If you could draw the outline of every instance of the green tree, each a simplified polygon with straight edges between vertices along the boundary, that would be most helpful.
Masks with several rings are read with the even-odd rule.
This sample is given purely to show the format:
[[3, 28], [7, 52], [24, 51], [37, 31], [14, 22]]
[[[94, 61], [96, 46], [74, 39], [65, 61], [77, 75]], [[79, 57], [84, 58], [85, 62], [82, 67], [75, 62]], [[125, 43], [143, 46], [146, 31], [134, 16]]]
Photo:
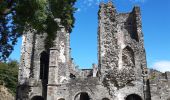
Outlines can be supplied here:
[[9, 61], [8, 63], [3, 62], [3, 64], [1, 61], [0, 66], [0, 85], [3, 85], [9, 89], [11, 93], [15, 94], [16, 92], [17, 83], [18, 79], [18, 62], [14, 60], [11, 60], [13, 61]]
[[53, 40], [55, 39], [56, 33], [56, 32], [59, 28], [59, 23], [56, 22], [55, 18], [60, 18], [61, 20], [61, 24], [65, 27], [68, 32], [71, 32], [74, 25], [75, 20], [73, 15], [76, 10], [74, 6], [76, 0], [1, 0], [0, 3], [0, 60], [6, 60], [6, 58], [8, 58], [10, 54], [13, 50], [13, 46], [16, 44], [18, 37], [20, 37], [26, 29], [30, 28], [30, 27], [36, 30], [38, 32], [35, 34], [46, 33], [47, 33], [47, 37], [45, 41], [46, 43], [45, 47], [46, 49], [50, 48], [53, 44]]

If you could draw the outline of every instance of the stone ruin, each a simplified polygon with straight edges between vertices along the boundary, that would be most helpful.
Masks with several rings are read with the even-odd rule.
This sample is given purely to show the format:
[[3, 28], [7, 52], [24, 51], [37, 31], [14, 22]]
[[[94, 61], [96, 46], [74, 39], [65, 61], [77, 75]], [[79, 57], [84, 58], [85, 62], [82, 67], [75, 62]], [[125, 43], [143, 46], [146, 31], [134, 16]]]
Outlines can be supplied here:
[[170, 72], [167, 72], [163, 73], [156, 70], [150, 69], [149, 72], [149, 84], [150, 84], [149, 86], [152, 100], [170, 100]]
[[[19, 69], [19, 80], [18, 84], [16, 100], [151, 100], [151, 95], [150, 91], [148, 72], [146, 62], [144, 43], [142, 30], [140, 8], [135, 6], [131, 13], [118, 13], [112, 3], [111, 1], [107, 3], [101, 3], [100, 8], [98, 14], [98, 64], [93, 64], [92, 67], [94, 69], [77, 69], [74, 63], [73, 59], [70, 54], [70, 33], [60, 24], [60, 30], [56, 31], [57, 36], [54, 42], [54, 46], [47, 51], [44, 47], [44, 41], [47, 35], [48, 34], [34, 34], [36, 31], [30, 28], [23, 36], [22, 48], [21, 53], [21, 63]], [[170, 100], [165, 97], [165, 99], [152, 99], [153, 100]], [[57, 20], [58, 24], [60, 21], [58, 18]]]

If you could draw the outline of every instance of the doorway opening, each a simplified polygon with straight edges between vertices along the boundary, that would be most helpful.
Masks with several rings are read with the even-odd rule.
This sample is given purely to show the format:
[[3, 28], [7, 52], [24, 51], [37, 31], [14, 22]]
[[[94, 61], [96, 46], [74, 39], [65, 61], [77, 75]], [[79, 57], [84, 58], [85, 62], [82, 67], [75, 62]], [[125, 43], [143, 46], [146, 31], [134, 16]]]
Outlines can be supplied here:
[[126, 100], [142, 100], [140, 96], [135, 94], [130, 94], [132, 95], [128, 95], [126, 98]]
[[84, 92], [80, 92], [82, 93], [79, 93], [76, 95], [74, 100], [90, 100], [90, 95], [89, 97], [88, 93]]
[[83, 92], [80, 94], [80, 100], [90, 100], [89, 95], [87, 93]]

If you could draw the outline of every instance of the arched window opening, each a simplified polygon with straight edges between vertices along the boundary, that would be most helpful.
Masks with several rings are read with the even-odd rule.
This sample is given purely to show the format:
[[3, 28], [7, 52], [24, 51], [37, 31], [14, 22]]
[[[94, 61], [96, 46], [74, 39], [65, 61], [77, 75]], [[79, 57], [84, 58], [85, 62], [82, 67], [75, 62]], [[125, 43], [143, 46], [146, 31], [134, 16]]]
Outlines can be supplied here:
[[30, 100], [43, 100], [45, 99], [41, 96], [35, 96]]
[[80, 100], [90, 100], [89, 95], [87, 93], [83, 92], [80, 94]]
[[128, 46], [125, 48], [124, 47], [122, 54], [124, 55], [122, 56], [123, 66], [127, 67], [125, 66], [129, 67], [127, 66], [131, 67], [134, 67], [135, 66], [134, 53], [132, 49]]
[[104, 98], [101, 100], [110, 100], [108, 98]]
[[42, 81], [42, 94], [45, 99], [47, 95], [47, 89], [48, 79], [49, 65], [49, 54], [47, 52], [43, 51], [40, 56], [40, 78]]
[[44, 50], [41, 54], [40, 61], [40, 79], [47, 79], [48, 77], [49, 63], [49, 57], [48, 52], [47, 54]]
[[132, 95], [128, 95], [126, 98], [126, 100], [142, 100], [140, 96], [135, 94], [130, 94]]

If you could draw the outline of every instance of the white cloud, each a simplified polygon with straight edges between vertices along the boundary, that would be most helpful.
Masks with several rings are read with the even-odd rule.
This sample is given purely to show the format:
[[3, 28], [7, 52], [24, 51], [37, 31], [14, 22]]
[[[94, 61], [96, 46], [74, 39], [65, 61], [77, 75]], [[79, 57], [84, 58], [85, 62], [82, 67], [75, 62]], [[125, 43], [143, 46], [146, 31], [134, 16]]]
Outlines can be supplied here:
[[154, 63], [151, 68], [155, 69], [162, 72], [169, 71], [170, 71], [170, 61], [158, 61]]

